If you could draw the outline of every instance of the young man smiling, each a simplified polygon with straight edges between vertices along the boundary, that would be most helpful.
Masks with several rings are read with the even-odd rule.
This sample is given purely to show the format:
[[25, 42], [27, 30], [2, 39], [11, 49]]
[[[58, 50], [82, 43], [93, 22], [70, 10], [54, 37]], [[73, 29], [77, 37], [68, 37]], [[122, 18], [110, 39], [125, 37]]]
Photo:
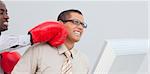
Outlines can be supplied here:
[[50, 74], [88, 74], [89, 72], [89, 64], [87, 59], [85, 55], [84, 55], [76, 49], [74, 47], [75, 43], [79, 41], [84, 31], [84, 30], [87, 26], [84, 22], [84, 18], [82, 14], [79, 10], [71, 9], [69, 10], [67, 10], [60, 13], [57, 20], [58, 21], [64, 24], [65, 28], [67, 29], [68, 33], [67, 37], [63, 45], [60, 46], [56, 48], [51, 47], [51, 46], [46, 43], [44, 43], [38, 44], [29, 48], [25, 53], [21, 59], [15, 67], [12, 73], [13, 74]]

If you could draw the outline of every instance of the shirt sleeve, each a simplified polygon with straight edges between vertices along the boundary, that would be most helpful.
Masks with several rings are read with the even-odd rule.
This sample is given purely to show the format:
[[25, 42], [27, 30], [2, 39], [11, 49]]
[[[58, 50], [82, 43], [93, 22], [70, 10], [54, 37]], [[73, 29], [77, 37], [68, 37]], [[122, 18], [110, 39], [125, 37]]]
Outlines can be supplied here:
[[88, 58], [85, 54], [80, 52], [80, 55], [83, 57], [81, 58], [83, 63], [86, 67], [87, 71], [87, 74], [90, 74], [90, 63]]
[[18, 62], [14, 68], [12, 72], [12, 74], [35, 74], [36, 70], [38, 65], [37, 66], [38, 62], [38, 60], [37, 62], [39, 53], [39, 48], [37, 48], [33, 46], [29, 48], [24, 54]]
[[30, 35], [18, 35], [20, 36], [14, 35], [2, 35], [4, 36], [0, 36], [0, 51], [10, 50], [11, 47], [16, 47], [14, 46], [19, 47], [23, 47], [31, 44], [30, 39]]
[[87, 57], [88, 56], [85, 56], [87, 68], [87, 74], [92, 74], [90, 72], [91, 68], [89, 60]]

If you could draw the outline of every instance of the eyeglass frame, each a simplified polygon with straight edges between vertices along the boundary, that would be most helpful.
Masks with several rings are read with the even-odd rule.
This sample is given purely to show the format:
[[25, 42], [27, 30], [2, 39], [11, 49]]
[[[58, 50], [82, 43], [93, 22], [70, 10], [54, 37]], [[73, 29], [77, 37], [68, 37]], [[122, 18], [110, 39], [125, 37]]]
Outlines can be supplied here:
[[87, 28], [87, 24], [76, 19], [73, 19], [69, 20], [60, 20], [65, 23], [68, 22], [70, 22], [78, 26], [80, 25], [84, 28]]

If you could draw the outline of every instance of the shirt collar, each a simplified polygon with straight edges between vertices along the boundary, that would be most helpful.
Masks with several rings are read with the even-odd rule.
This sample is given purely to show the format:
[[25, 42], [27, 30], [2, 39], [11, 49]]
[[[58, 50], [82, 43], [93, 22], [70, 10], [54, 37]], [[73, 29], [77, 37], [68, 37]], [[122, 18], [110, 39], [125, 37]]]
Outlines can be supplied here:
[[[64, 44], [59, 47], [58, 48], [58, 52], [59, 54], [63, 54], [65, 52], [69, 50], [67, 48]], [[77, 50], [73, 48], [70, 50], [70, 51], [72, 55], [72, 59], [73, 58], [77, 55]]]
[[66, 46], [64, 44], [59, 47], [58, 48], [58, 53], [61, 54], [62, 54], [68, 50]]
[[77, 49], [71, 49], [70, 51], [72, 54], [73, 59], [77, 54]]

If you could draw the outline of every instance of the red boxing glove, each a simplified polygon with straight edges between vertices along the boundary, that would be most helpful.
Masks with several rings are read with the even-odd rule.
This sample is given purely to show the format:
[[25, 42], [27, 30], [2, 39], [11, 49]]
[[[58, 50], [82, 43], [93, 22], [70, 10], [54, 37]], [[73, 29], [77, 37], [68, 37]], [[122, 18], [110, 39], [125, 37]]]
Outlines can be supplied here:
[[21, 56], [19, 53], [15, 52], [4, 52], [0, 54], [1, 55], [0, 64], [1, 67], [4, 72], [10, 74], [14, 67], [17, 63], [19, 60]]
[[67, 33], [66, 29], [62, 29], [60, 33], [59, 31], [58, 34], [51, 40], [47, 42], [53, 46], [57, 47], [64, 43], [64, 42], [66, 39], [68, 32]]
[[57, 47], [62, 44], [63, 44], [66, 38], [68, 33], [65, 27], [63, 26], [65, 25], [59, 22], [49, 21], [42, 23], [30, 30], [29, 33], [31, 36], [31, 42], [32, 44], [42, 42], [47, 42], [51, 45], [55, 47]]

